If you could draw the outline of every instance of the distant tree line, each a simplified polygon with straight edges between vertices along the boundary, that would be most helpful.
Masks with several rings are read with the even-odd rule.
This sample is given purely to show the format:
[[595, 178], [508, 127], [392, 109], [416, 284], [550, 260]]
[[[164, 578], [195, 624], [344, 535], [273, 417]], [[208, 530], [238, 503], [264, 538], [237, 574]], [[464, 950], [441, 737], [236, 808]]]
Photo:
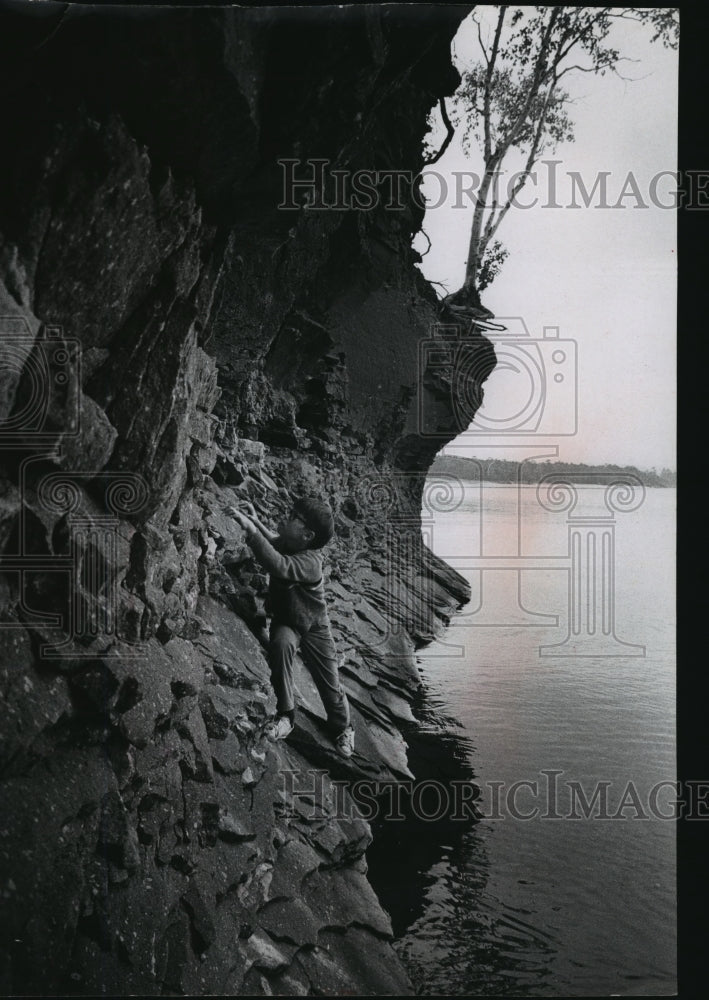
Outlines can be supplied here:
[[522, 464], [514, 461], [490, 458], [469, 458], [451, 455], [437, 455], [430, 471], [434, 474], [449, 474], [463, 480], [474, 481], [481, 480], [498, 483], [537, 483], [548, 474], [563, 474], [572, 482], [607, 485], [609, 475], [631, 474], [637, 477], [647, 487], [676, 487], [676, 472], [666, 467], [661, 469], [641, 470], [634, 466], [621, 466], [613, 464], [592, 465], [555, 461], [527, 461]]

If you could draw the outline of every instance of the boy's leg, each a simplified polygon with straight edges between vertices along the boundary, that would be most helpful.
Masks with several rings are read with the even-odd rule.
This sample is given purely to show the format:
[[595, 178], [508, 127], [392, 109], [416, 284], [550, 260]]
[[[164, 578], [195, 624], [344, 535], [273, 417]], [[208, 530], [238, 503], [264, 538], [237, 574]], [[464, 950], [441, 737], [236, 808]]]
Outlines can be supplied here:
[[294, 709], [293, 676], [293, 664], [300, 637], [297, 632], [285, 625], [273, 622], [271, 626], [268, 653], [268, 658], [271, 674], [271, 681], [277, 698], [277, 711], [279, 715], [292, 713]]
[[329, 626], [325, 624], [317, 624], [301, 637], [301, 654], [305, 663], [312, 675], [326, 711], [329, 725], [335, 737], [340, 734], [350, 725], [349, 705], [344, 690], [340, 682], [336, 649]]

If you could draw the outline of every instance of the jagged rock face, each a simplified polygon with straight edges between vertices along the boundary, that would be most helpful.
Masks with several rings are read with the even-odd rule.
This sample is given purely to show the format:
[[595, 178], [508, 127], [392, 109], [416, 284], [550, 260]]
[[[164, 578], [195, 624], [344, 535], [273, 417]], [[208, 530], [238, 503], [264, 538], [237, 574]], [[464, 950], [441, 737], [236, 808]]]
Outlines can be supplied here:
[[[411, 241], [421, 210], [281, 211], [282, 157], [324, 157], [343, 169], [419, 169], [427, 111], [456, 84], [448, 47], [465, 8], [307, 9], [252, 8], [166, 11], [83, 8], [6, 12], [2, 42], [7, 81], [2, 113], [7, 156], [0, 163], [0, 487], [2, 728], [2, 886], [5, 992], [185, 994], [407, 993], [412, 988], [391, 947], [391, 926], [365, 876], [371, 831], [338, 781], [411, 776], [404, 735], [415, 725], [410, 706], [418, 683], [413, 654], [468, 595], [464, 581], [432, 557], [420, 539], [420, 508], [425, 472], [434, 453], [456, 432], [446, 373], [421, 370], [419, 346], [441, 317], [436, 297], [415, 269]], [[303, 492], [328, 497], [336, 513], [337, 534], [328, 551], [326, 576], [333, 625], [358, 738], [353, 760], [337, 759], [324, 732], [322, 707], [307, 671], [298, 670], [299, 721], [292, 741], [274, 746], [262, 738], [262, 723], [274, 706], [262, 644], [266, 579], [224, 508], [247, 499], [276, 521]], [[495, 359], [481, 337], [469, 341], [482, 380]], [[441, 434], [420, 436], [421, 405]], [[301, 795], [313, 767], [329, 774]]]

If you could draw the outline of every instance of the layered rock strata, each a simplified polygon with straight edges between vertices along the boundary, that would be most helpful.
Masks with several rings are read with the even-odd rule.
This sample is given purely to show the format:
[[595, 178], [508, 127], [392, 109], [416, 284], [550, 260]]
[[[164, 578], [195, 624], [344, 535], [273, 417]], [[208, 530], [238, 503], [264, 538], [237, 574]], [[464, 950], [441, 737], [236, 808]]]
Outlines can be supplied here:
[[[456, 85], [449, 45], [465, 7], [128, 9], [43, 4], [4, 12], [2, 118], [7, 155], [0, 163], [0, 607], [2, 823], [3, 992], [55, 994], [401, 994], [413, 989], [391, 946], [392, 926], [367, 878], [366, 852], [373, 834], [347, 791], [358, 777], [387, 782], [413, 776], [406, 735], [417, 730], [412, 708], [420, 687], [414, 656], [468, 596], [465, 581], [429, 553], [421, 538], [421, 514], [446, 498], [424, 493], [425, 473], [436, 451], [460, 428], [451, 397], [457, 356], [436, 324], [453, 322], [418, 271], [411, 241], [423, 215], [410, 195], [400, 209], [387, 206], [381, 184], [372, 210], [281, 209], [284, 172], [277, 160], [325, 159], [337, 170], [420, 170], [428, 110]], [[261, 729], [274, 706], [262, 641], [266, 579], [224, 509], [247, 500], [274, 523], [303, 494], [326, 496], [336, 512], [336, 536], [327, 553], [326, 589], [358, 740], [352, 761], [338, 759], [324, 732], [322, 708], [308, 673], [298, 666], [299, 718], [292, 740], [273, 746]], [[473, 399], [495, 360], [487, 341], [461, 331]], [[430, 363], [421, 345], [443, 341], [449, 361]]]

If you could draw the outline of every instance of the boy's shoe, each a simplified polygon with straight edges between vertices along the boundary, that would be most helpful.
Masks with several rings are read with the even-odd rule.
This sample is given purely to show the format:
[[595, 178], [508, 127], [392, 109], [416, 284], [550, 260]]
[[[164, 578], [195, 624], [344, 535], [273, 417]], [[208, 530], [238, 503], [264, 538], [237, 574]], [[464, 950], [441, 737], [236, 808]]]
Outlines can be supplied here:
[[339, 754], [345, 758], [349, 758], [353, 755], [354, 749], [354, 738], [355, 734], [352, 726], [348, 726], [335, 740], [335, 745]]
[[293, 730], [294, 726], [289, 717], [284, 715], [280, 715], [266, 726], [264, 731], [266, 736], [272, 740], [284, 740]]

